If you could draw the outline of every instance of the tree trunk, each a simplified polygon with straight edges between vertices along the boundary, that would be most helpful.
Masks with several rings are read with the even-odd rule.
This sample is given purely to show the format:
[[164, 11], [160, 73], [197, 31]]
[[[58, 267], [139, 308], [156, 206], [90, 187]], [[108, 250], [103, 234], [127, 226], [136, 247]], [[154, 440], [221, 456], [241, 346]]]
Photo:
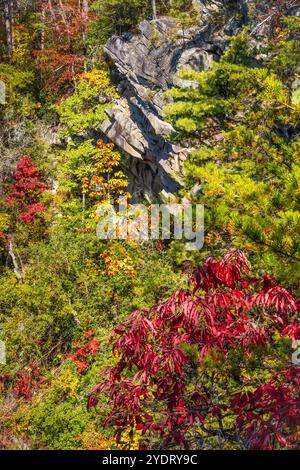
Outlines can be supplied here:
[[89, 1], [87, 0], [82, 0], [82, 17], [83, 21], [82, 28], [82, 38], [85, 50], [84, 70], [87, 71], [87, 62], [86, 57], [87, 53], [86, 46], [88, 27], [89, 15]]
[[43, 51], [45, 48], [45, 21], [46, 23], [45, 16], [45, 11], [44, 6], [42, 6], [41, 13], [41, 24], [42, 22], [41, 30], [41, 34], [40, 38], [41, 42], [41, 50]]
[[82, 8], [83, 26], [83, 35], [84, 35], [83, 39], [85, 40], [87, 35], [88, 26], [89, 12], [89, 4], [88, 0], [82, 0]]
[[249, 17], [249, 1], [247, 0], [242, 0], [241, 3], [241, 11], [244, 25], [248, 25], [250, 20]]
[[11, 61], [12, 56], [13, 52], [13, 38], [12, 21], [13, 17], [12, 4], [11, 0], [3, 0], [3, 9], [4, 17], [5, 29], [6, 37], [7, 49], [7, 53], [9, 61]]
[[21, 259], [19, 257], [21, 266], [19, 266], [19, 264], [17, 260], [17, 258], [13, 250], [13, 244], [11, 240], [9, 240], [8, 247], [8, 254], [10, 255], [13, 265], [13, 269], [16, 276], [18, 280], [18, 283], [23, 283], [24, 273]]
[[151, 0], [152, 6], [152, 12], [153, 12], [152, 16], [153, 20], [156, 20], [157, 18], [156, 1], [157, 0]]

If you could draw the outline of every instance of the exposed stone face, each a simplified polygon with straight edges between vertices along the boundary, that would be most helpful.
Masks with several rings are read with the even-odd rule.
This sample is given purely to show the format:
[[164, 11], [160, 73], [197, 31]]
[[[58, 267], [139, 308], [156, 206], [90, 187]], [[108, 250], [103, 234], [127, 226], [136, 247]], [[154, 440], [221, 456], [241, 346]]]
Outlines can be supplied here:
[[[182, 80], [176, 74], [183, 67], [188, 66], [197, 71], [207, 70], [214, 61], [218, 61], [228, 43], [226, 37], [238, 34], [247, 23], [252, 30], [253, 41], [259, 46], [263, 44], [262, 37], [267, 35], [266, 30], [273, 26], [269, 21], [263, 21], [252, 14], [258, 3], [253, 0], [193, 0], [200, 12], [200, 20], [197, 26], [183, 31], [174, 19], [165, 17], [151, 21], [143, 21], [139, 26], [139, 34], [126, 33], [119, 37], [115, 36], [108, 41], [105, 50], [113, 62], [120, 75], [119, 91], [121, 96], [107, 112], [107, 120], [101, 124], [101, 131], [113, 142], [128, 155], [126, 169], [130, 177], [130, 189], [137, 200], [146, 195], [150, 199], [162, 193], [175, 193], [180, 187], [180, 172], [183, 162], [187, 157], [190, 150], [171, 144], [170, 136], [174, 130], [171, 125], [164, 120], [163, 109], [167, 102], [164, 92], [172, 86], [193, 86], [193, 83]], [[299, 15], [300, 7], [297, 3], [286, 14]], [[226, 11], [227, 24], [215, 20]], [[255, 65], [259, 65], [260, 59], [258, 55]]]
[[131, 178], [131, 190], [137, 199], [144, 196], [155, 197], [162, 191], [173, 193], [180, 189], [180, 169], [188, 154], [188, 149], [173, 145], [169, 140], [170, 134], [175, 130], [163, 118], [163, 108], [167, 102], [164, 92], [175, 84], [182, 84], [176, 75], [182, 67], [188, 66], [195, 70], [207, 70], [213, 61], [218, 60], [227, 42], [215, 31], [213, 27], [206, 22], [183, 32], [173, 18], [161, 18], [154, 21], [144, 21], [139, 26], [140, 34], [125, 33], [120, 37], [113, 37], [108, 41], [105, 50], [114, 63], [122, 78], [119, 88], [121, 98], [107, 112], [108, 119], [101, 124], [101, 130], [107, 137], [132, 158], [127, 168]]
[[[126, 167], [131, 182], [130, 189], [137, 200], [145, 196], [150, 199], [157, 196], [160, 192], [173, 193], [179, 189], [181, 181], [180, 175], [183, 161], [188, 157], [189, 149], [171, 144], [170, 136], [174, 131], [171, 125], [164, 120], [163, 109], [168, 102], [164, 92], [173, 86], [190, 86], [194, 85], [179, 78], [176, 73], [183, 67], [189, 67], [197, 71], [207, 70], [214, 61], [218, 61], [228, 43], [226, 37], [236, 35], [249, 20], [249, 10], [252, 0], [194, 0], [200, 12], [199, 25], [184, 31], [174, 19], [166, 17], [151, 21], [145, 20], [139, 26], [139, 34], [126, 33], [121, 36], [114, 36], [107, 43], [105, 51], [115, 65], [120, 75], [119, 90], [121, 97], [107, 112], [107, 120], [101, 124], [101, 131], [113, 142], [129, 156]], [[214, 20], [223, 10], [233, 11], [241, 13], [229, 15], [229, 19], [225, 25]]]

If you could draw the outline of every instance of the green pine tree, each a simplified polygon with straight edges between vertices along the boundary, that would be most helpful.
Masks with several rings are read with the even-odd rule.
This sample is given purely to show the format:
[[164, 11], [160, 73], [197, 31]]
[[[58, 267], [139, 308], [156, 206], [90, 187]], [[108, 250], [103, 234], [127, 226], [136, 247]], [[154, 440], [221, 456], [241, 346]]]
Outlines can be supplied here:
[[[172, 89], [169, 93], [175, 100], [165, 108], [166, 114], [177, 130], [176, 139], [195, 148], [185, 166], [185, 175], [188, 187], [201, 183], [202, 192], [198, 200], [206, 206], [206, 251], [222, 251], [233, 245], [246, 249], [251, 253], [257, 268], [267, 269], [289, 285], [299, 288], [300, 272], [300, 145], [299, 128], [300, 106], [295, 94], [277, 74], [277, 68], [269, 66], [254, 68], [250, 66], [251, 54], [255, 55], [255, 50], [251, 50], [249, 37], [243, 32], [241, 36], [232, 41], [221, 62], [205, 72], [181, 71], [180, 76], [194, 86]], [[287, 63], [295, 59], [287, 53], [291, 45], [288, 40], [285, 51]], [[281, 78], [284, 67], [281, 63]], [[245, 45], [237, 48], [237, 44]]]

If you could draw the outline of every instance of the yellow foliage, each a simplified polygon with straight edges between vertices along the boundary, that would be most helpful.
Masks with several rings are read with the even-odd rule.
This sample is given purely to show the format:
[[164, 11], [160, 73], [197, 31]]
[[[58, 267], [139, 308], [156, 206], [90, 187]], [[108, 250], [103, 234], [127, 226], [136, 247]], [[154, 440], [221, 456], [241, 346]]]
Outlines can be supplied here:
[[219, 233], [215, 231], [211, 231], [213, 232], [209, 232], [206, 236], [205, 234], [205, 245], [210, 246], [215, 246], [216, 244], [222, 242], [221, 237]]
[[14, 26], [14, 46], [12, 62], [19, 65], [25, 64], [30, 58], [30, 52], [29, 48], [30, 44], [33, 39], [32, 34], [23, 24], [19, 24]]
[[131, 258], [128, 254], [123, 246], [115, 244], [111, 249], [104, 252], [101, 256], [104, 261], [106, 269], [106, 274], [110, 277], [114, 277], [122, 271], [128, 276], [132, 278], [136, 277], [136, 267]]
[[78, 395], [78, 390], [80, 382], [76, 374], [74, 374], [70, 369], [66, 369], [56, 376], [52, 382], [51, 387], [52, 390], [59, 395], [62, 395], [67, 398], [68, 397], [73, 399], [77, 399]]
[[114, 438], [107, 439], [103, 438], [103, 436], [98, 432], [96, 430], [93, 424], [87, 428], [78, 438], [81, 444], [81, 450], [111, 450], [114, 442]]
[[0, 233], [6, 231], [9, 227], [10, 221], [10, 217], [7, 213], [1, 212], [0, 213]]
[[81, 73], [78, 77], [79, 80], [83, 80], [87, 81], [90, 85], [98, 87], [102, 92], [103, 93], [107, 93], [110, 97], [114, 98], [118, 98], [119, 96], [115, 89], [110, 84], [110, 79], [109, 74], [107, 71], [103, 70], [94, 69], [87, 72]]
[[89, 177], [85, 176], [81, 181], [83, 193], [87, 194], [92, 199], [97, 200], [99, 206], [99, 201], [102, 205], [104, 200], [110, 203], [113, 202], [118, 202], [118, 198], [122, 196], [126, 197], [130, 197], [130, 195], [126, 190], [128, 183], [125, 175], [122, 171], [118, 170], [121, 158], [120, 153], [114, 150], [114, 144], [110, 143], [105, 143], [101, 140], [99, 140], [96, 145], [97, 151], [92, 158], [95, 163], [94, 166], [94, 173]]
[[117, 450], [139, 450], [140, 442], [142, 435], [142, 431], [137, 430], [136, 427], [136, 422], [134, 419], [134, 425], [133, 427], [129, 427], [123, 432], [119, 442], [116, 445]]

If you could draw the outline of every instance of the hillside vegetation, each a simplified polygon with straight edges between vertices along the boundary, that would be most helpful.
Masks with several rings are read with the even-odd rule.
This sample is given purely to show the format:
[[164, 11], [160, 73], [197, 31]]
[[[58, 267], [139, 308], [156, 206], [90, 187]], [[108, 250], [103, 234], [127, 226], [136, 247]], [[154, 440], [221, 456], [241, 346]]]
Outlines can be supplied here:
[[0, 80], [6, 97], [0, 101], [0, 348], [5, 346], [6, 358], [0, 366], [0, 449], [81, 449], [85, 450], [130, 449], [300, 449], [300, 355], [296, 352], [300, 334], [300, 14], [292, 1], [207, 2], [204, 11], [195, 1], [157, 1], [157, 17], [174, 17], [181, 32], [195, 35], [201, 21], [221, 30], [230, 20], [240, 25], [227, 42], [220, 60], [201, 72], [183, 67], [174, 86], [166, 92], [165, 120], [173, 126], [172, 142], [190, 150], [181, 172], [182, 189], [172, 197], [179, 203], [184, 199], [205, 206], [205, 242], [202, 250], [188, 251], [184, 241], [172, 239], [140, 242], [129, 237], [123, 240], [99, 240], [96, 234], [98, 208], [107, 203], [117, 206], [121, 196], [131, 197], [127, 186], [131, 176], [123, 162], [129, 157], [97, 130], [121, 92], [120, 77], [103, 50], [108, 38], [129, 31], [135, 35], [139, 22], [153, 15], [151, 0], [58, 0], [33, 2], [0, 0], [3, 13], [0, 24]]

